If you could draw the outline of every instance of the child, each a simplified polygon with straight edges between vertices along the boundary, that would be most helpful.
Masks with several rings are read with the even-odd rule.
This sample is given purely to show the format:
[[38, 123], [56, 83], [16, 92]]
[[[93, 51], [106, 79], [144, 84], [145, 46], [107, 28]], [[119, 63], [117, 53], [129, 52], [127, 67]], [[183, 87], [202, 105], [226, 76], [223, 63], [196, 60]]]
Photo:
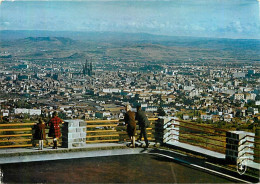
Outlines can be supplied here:
[[41, 118], [39, 118], [39, 121], [36, 126], [35, 135], [35, 139], [39, 140], [39, 150], [42, 150], [43, 148], [43, 140], [45, 140], [46, 139], [45, 128], [46, 125], [45, 124]]

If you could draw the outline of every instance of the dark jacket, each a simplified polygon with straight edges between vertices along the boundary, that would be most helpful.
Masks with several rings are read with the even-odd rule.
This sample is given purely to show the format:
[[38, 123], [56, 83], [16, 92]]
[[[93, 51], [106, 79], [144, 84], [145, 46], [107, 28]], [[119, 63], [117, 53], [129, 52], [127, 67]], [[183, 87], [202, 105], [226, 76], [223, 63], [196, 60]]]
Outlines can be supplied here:
[[140, 127], [148, 127], [150, 123], [149, 122], [147, 116], [146, 116], [144, 111], [141, 110], [137, 111], [135, 120], [136, 119], [137, 120]]
[[34, 139], [37, 140], [45, 140], [46, 138], [45, 128], [45, 124], [43, 123], [39, 123], [35, 126], [35, 130]]

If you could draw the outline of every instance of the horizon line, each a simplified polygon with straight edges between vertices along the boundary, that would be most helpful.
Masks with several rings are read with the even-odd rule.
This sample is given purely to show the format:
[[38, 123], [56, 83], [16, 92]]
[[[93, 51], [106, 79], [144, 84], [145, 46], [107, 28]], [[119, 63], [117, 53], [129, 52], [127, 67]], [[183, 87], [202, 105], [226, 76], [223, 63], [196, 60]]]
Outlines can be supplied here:
[[[152, 36], [172, 37], [178, 37], [195, 38], [201, 38], [218, 39], [224, 39], [241, 40], [259, 40], [260, 42], [260, 38], [250, 38], [245, 37], [241, 38], [237, 37], [229, 37], [205, 36], [198, 36], [180, 35], [173, 35], [159, 34], [143, 32], [128, 32], [106, 31], [96, 31], [78, 30], [35, 30], [37, 29], [31, 30], [10, 30], [6, 29], [8, 30], [0, 30], [0, 32], [7, 31], [5, 32], [11, 31], [15, 32], [16, 31], [21, 31], [26, 32], [24, 31], [33, 32], [38, 32], [36, 31], [43, 32], [70, 32], [87, 33], [104, 33], [102, 34], [109, 33], [126, 34], [144, 34]], [[1, 39], [1, 34], [0, 37]]]

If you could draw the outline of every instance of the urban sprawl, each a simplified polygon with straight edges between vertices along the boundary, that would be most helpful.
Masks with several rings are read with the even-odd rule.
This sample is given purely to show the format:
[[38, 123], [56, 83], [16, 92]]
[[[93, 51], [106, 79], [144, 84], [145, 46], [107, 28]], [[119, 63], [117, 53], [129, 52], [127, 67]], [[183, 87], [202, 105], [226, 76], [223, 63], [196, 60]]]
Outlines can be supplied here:
[[[1, 84], [0, 88], [1, 100], [1, 121], [11, 121], [18, 118], [36, 118], [40, 116], [49, 117], [53, 111], [58, 111], [61, 118], [68, 119], [122, 119], [124, 112], [124, 106], [129, 103], [133, 106], [140, 104], [147, 113], [149, 117], [156, 117], [161, 115], [172, 116], [176, 116], [184, 120], [191, 120], [199, 122], [215, 123], [220, 122], [228, 122], [240, 124], [252, 123], [259, 118], [260, 96], [259, 97], [260, 79], [259, 75], [260, 69], [258, 66], [246, 65], [225, 66], [190, 63], [182, 64], [164, 64], [159, 67], [153, 67], [145, 71], [127, 70], [128, 66], [135, 66], [142, 67], [142, 64], [131, 62], [123, 64], [119, 62], [111, 62], [111, 66], [114, 65], [112, 70], [107, 69], [100, 63], [93, 63], [91, 59], [79, 62], [45, 61], [15, 61], [9, 62], [2, 60], [0, 68], [0, 78]], [[124, 68], [119, 65], [126, 65]]]

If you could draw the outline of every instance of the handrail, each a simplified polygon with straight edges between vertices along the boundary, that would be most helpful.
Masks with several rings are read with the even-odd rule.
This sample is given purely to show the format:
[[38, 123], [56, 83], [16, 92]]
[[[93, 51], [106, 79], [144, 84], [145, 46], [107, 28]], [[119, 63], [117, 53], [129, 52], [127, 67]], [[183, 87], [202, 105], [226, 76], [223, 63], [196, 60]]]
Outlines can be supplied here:
[[[202, 131], [199, 129], [193, 128], [181, 125], [176, 124], [172, 123], [175, 125], [181, 127], [187, 128], [188, 129]], [[207, 131], [204, 130], [203, 132], [209, 133], [214, 135], [223, 136], [222, 134], [215, 133]]]
[[28, 131], [33, 129], [31, 128], [18, 128], [20, 129], [16, 128], [18, 129], [0, 129], [0, 132], [11, 131]]
[[32, 136], [32, 134], [15, 134], [13, 135], [0, 135], [0, 138], [15, 137], [19, 137]]
[[[125, 120], [121, 119], [116, 119], [112, 120], [86, 120], [87, 123], [105, 123], [118, 122], [122, 122]], [[158, 118], [148, 118], [149, 121], [154, 121], [158, 120]]]
[[149, 121], [155, 121], [159, 119], [160, 118], [148, 118]]
[[118, 124], [118, 122], [113, 121], [105, 122], [101, 121], [103, 122], [99, 121], [94, 121], [92, 122], [87, 122], [87, 124], [91, 124], [100, 123], [104, 124], [107, 123], [111, 123]]
[[260, 139], [260, 137], [258, 136], [247, 135], [243, 138], [247, 137], [256, 138]]
[[8, 139], [6, 140], [0, 140], [0, 143], [13, 142], [22, 142], [31, 141], [31, 139]]
[[88, 120], [85, 122], [90, 123], [104, 123], [108, 122], [109, 123], [114, 122], [118, 122], [121, 120]]
[[176, 121], [184, 123], [189, 124], [196, 126], [205, 128], [219, 131], [222, 131], [226, 133], [227, 131], [227, 130], [216, 128], [211, 127], [207, 127], [202, 125], [195, 124], [193, 123], [180, 120], [173, 120]]
[[96, 125], [88, 125], [87, 127], [93, 128], [94, 127], [102, 127], [111, 126], [112, 127], [113, 126], [114, 127], [118, 125], [116, 124], [100, 124]]
[[[203, 143], [216, 146], [218, 147], [222, 147], [225, 148], [225, 146], [218, 145], [211, 143], [209, 143], [202, 141], [199, 142]], [[198, 141], [197, 139], [193, 139], [182, 135], [178, 135], [180, 137], [186, 138], [186, 139]], [[171, 134], [176, 136], [177, 136], [177, 134]]]
[[0, 127], [4, 127], [15, 126], [22, 126], [35, 125], [35, 123], [14, 123], [10, 124], [0, 124]]
[[115, 130], [98, 130], [92, 131], [90, 130], [85, 132], [92, 133], [96, 133], [99, 132], [97, 133], [103, 132], [101, 133], [110, 132], [118, 132]]
[[251, 155], [255, 157], [259, 158], [259, 155], [254, 154], [249, 152], [244, 152], [243, 154], [238, 157], [238, 159], [244, 156], [245, 155]]
[[88, 135], [85, 137], [90, 138], [103, 137], [115, 137], [120, 135], [118, 134], [112, 134], [108, 135], [90, 135], [90, 136]]
[[[189, 135], [190, 134], [200, 137], [206, 138], [212, 140], [221, 142], [226, 143], [226, 141], [216, 139], [208, 137], [202, 135], [198, 135], [194, 133], [190, 133], [189, 131]], [[184, 131], [180, 131], [178, 132], [182, 132]]]
[[[224, 153], [226, 152], [222, 151], [208, 147], [207, 147], [200, 145], [188, 142], [184, 141], [182, 141], [182, 142], [196, 146], [198, 146], [212, 151], [221, 152], [219, 153]], [[179, 141], [178, 139], [172, 138], [170, 139], [174, 140]]]
[[[260, 151], [260, 149], [252, 147], [245, 145], [247, 146], [245, 146], [239, 151], [242, 151], [247, 148], [254, 150]], [[240, 144], [240, 146], [241, 146], [241, 145]]]
[[23, 145], [12, 145], [0, 146], [0, 148], [12, 148], [17, 147], [15, 148], [24, 147], [30, 147], [33, 145], [31, 144], [25, 144]]

